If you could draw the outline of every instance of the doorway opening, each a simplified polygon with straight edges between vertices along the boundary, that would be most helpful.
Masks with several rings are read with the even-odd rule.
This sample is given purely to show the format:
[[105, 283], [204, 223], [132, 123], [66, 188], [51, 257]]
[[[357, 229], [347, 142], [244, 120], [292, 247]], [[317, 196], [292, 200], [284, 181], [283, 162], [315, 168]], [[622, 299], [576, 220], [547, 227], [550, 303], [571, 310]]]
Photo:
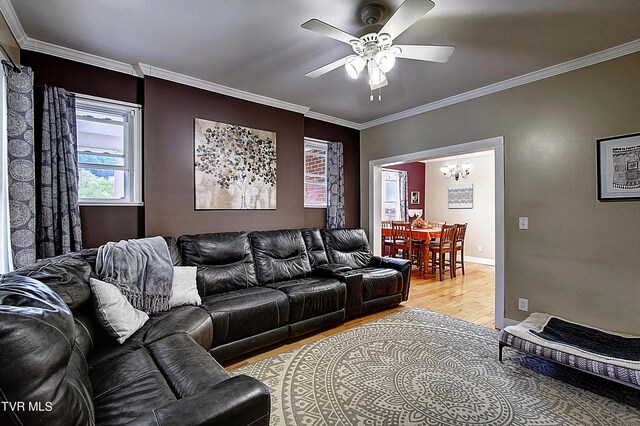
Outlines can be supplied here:
[[[502, 328], [504, 320], [504, 144], [503, 136], [483, 140], [370, 161], [369, 166], [369, 230], [374, 253], [381, 254], [381, 222], [401, 197], [406, 209], [401, 217], [417, 217], [445, 221], [450, 224], [464, 222], [469, 224], [465, 241], [465, 262], [489, 265], [493, 264], [494, 280], [493, 322], [496, 328]], [[387, 177], [395, 171], [405, 169], [410, 166], [423, 170], [424, 180], [400, 196], [392, 189], [400, 187]], [[440, 168], [462, 164], [471, 164], [475, 162], [478, 167], [469, 174], [477, 176], [466, 180], [460, 176], [447, 180]], [[465, 187], [465, 194], [473, 194], [473, 201], [467, 200], [447, 199], [449, 190], [455, 191]], [[494, 205], [487, 207], [487, 199]], [[474, 269], [479, 274], [483, 267]]]

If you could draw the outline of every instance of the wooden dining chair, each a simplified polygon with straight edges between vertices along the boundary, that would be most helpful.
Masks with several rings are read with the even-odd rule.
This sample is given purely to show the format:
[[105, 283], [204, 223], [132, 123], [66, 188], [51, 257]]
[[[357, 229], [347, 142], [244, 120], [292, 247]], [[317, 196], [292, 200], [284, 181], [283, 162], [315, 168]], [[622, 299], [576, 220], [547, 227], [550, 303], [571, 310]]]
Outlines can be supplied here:
[[[444, 280], [444, 271], [448, 265], [450, 277], [453, 278], [454, 276], [453, 268], [455, 268], [455, 262], [453, 256], [453, 251], [456, 228], [455, 225], [443, 225], [442, 227], [439, 241], [430, 243], [429, 247], [429, 251], [431, 255], [431, 262], [432, 274], [435, 273], [436, 266], [440, 272], [440, 280]], [[447, 259], [447, 253], [448, 255], [448, 262]]]
[[[467, 223], [463, 224], [455, 224], [456, 229], [455, 238], [454, 237], [453, 256], [454, 261], [453, 274], [455, 278], [457, 269], [461, 269], [463, 275], [465, 275], [464, 262], [464, 244], [466, 231], [467, 227]], [[460, 258], [458, 261], [458, 252], [460, 254]]]
[[387, 229], [390, 231], [388, 235], [381, 235], [381, 239], [382, 243], [381, 247], [383, 256], [393, 256], [393, 241], [392, 224], [392, 220], [384, 220], [380, 222], [382, 230]]
[[399, 256], [411, 260], [413, 264], [417, 264], [420, 275], [423, 275], [423, 261], [425, 250], [425, 245], [417, 242], [412, 235], [412, 228], [410, 223], [406, 222], [392, 221], [393, 237], [393, 257]]
[[392, 257], [396, 257], [399, 255], [404, 258], [406, 254], [411, 252], [412, 247], [411, 230], [411, 226], [409, 223], [402, 221], [392, 221], [392, 241], [393, 245], [392, 250]]
[[429, 220], [425, 223], [427, 223], [427, 227], [432, 228], [440, 228], [447, 223], [445, 222], [447, 221], [441, 222], [443, 221], [437, 221]]

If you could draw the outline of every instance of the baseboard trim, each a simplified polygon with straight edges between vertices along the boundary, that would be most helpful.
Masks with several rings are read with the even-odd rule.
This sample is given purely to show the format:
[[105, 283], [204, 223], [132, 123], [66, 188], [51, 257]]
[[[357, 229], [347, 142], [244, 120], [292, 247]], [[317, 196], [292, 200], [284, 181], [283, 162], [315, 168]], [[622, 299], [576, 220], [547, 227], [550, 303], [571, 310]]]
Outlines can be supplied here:
[[481, 258], [479, 257], [465, 256], [465, 261], [467, 261], [473, 263], [483, 264], [486, 265], [495, 266], [495, 259]]
[[509, 318], [504, 318], [503, 325], [504, 327], [516, 325], [520, 323], [521, 321], [514, 320]]

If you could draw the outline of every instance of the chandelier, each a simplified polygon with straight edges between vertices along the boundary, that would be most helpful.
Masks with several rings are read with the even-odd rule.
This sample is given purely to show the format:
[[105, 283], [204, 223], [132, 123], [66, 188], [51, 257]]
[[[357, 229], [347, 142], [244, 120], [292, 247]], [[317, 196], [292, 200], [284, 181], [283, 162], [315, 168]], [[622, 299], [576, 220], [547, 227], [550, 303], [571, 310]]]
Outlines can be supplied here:
[[444, 166], [439, 169], [443, 174], [446, 179], [450, 179], [453, 177], [457, 182], [461, 177], [465, 180], [473, 169], [473, 165], [469, 163], [465, 163], [461, 165], [458, 162], [457, 164]]

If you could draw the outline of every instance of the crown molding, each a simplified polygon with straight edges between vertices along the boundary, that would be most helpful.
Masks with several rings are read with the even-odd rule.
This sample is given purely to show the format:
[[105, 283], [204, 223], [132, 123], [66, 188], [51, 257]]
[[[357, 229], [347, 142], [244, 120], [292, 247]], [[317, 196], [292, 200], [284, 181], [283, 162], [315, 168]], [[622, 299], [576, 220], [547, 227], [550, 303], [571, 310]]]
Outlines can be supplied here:
[[579, 58], [506, 80], [403, 111], [363, 123], [357, 123], [313, 111], [308, 107], [299, 105], [236, 89], [144, 64], [129, 64], [34, 39], [27, 36], [19, 20], [10, 0], [0, 0], [0, 10], [20, 48], [47, 54], [140, 77], [147, 75], [168, 80], [209, 91], [245, 100], [303, 114], [307, 117], [355, 129], [362, 130], [424, 113], [540, 80], [640, 51], [640, 39], [636, 40]]
[[360, 129], [365, 129], [392, 122], [477, 98], [526, 84], [572, 71], [640, 51], [640, 38], [633, 41], [582, 57], [503, 81], [466, 92], [420, 106], [363, 123]]
[[306, 117], [323, 121], [350, 128], [357, 130], [361, 130], [362, 126], [361, 124], [339, 118], [320, 113], [312, 111], [310, 111], [305, 114], [305, 118]]
[[122, 62], [95, 55], [45, 42], [26, 37], [22, 48], [26, 50], [34, 51], [39, 53], [43, 53], [70, 60], [131, 75], [137, 75], [132, 65]]
[[225, 86], [160, 68], [155, 67], [147, 64], [140, 63], [139, 66], [145, 76], [149, 76], [171, 81], [209, 91], [241, 99], [298, 113], [305, 114], [309, 111], [308, 107], [295, 104], [256, 94]]
[[19, 47], [22, 48], [24, 43], [28, 37], [27, 37], [25, 32], [10, 1], [11, 0], [0, 0], [0, 12], [3, 16], [9, 28]]

